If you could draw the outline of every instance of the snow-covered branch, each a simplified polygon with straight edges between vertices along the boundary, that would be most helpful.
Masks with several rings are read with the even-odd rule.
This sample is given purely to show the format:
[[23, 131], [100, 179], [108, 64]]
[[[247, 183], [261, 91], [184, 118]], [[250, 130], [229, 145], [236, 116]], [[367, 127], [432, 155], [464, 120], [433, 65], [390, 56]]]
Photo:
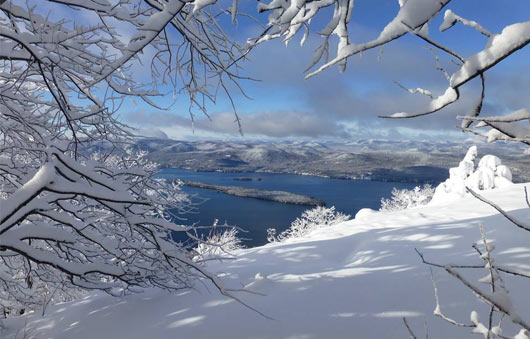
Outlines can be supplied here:
[[[324, 0], [314, 1], [306, 0], [288, 1], [270, 0], [258, 5], [258, 12], [269, 12], [268, 24], [260, 36], [248, 40], [248, 49], [272, 39], [283, 38], [286, 44], [295, 38], [300, 32], [302, 45], [307, 39], [311, 23], [316, 16], [328, 17], [326, 27], [318, 32], [322, 40], [307, 68], [307, 78], [313, 77], [333, 65], [338, 65], [341, 72], [345, 69], [347, 60], [353, 56], [375, 48], [381, 47], [408, 34], [414, 35], [427, 43], [432, 50], [437, 49], [453, 59], [459, 68], [451, 74], [441, 65], [436, 55], [436, 68], [444, 73], [448, 83], [441, 94], [436, 95], [434, 91], [421, 87], [410, 88], [397, 84], [412, 94], [421, 93], [431, 98], [429, 105], [418, 112], [399, 112], [379, 117], [395, 119], [412, 118], [433, 114], [457, 102], [461, 96], [461, 87], [479, 76], [481, 81], [480, 98], [464, 119], [460, 129], [484, 136], [470, 127], [481, 112], [485, 96], [486, 80], [485, 73], [500, 62], [519, 50], [527, 47], [530, 42], [530, 21], [509, 24], [498, 33], [492, 32], [479, 23], [456, 14], [450, 9], [446, 9], [440, 31], [446, 31], [458, 23], [474, 28], [478, 33], [488, 37], [488, 42], [481, 51], [469, 56], [463, 56], [448, 45], [436, 41], [429, 37], [429, 25], [432, 19], [440, 14], [443, 8], [450, 4], [450, 0], [417, 0], [399, 1], [400, 8], [396, 15], [381, 31], [376, 39], [358, 43], [350, 41], [350, 23], [354, 18], [354, 0]], [[503, 124], [491, 121], [484, 121], [492, 130], [486, 136], [489, 141], [501, 140], [529, 142], [530, 129], [521, 127], [515, 124]], [[332, 53], [332, 36], [337, 37], [336, 52]], [[332, 6], [333, 11], [325, 10]]]

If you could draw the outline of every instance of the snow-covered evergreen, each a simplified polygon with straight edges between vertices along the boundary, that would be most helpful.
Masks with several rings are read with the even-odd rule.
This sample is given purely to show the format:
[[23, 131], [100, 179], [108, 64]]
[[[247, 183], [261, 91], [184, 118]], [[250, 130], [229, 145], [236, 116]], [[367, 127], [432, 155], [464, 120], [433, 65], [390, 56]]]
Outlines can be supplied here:
[[465, 196], [467, 192], [467, 187], [477, 190], [486, 190], [512, 185], [512, 175], [510, 169], [501, 163], [501, 161], [497, 156], [491, 155], [486, 155], [481, 158], [476, 166], [477, 150], [477, 146], [472, 146], [467, 152], [464, 158], [459, 164], [459, 166], [449, 170], [450, 176], [446, 181], [437, 186], [434, 195], [432, 199], [432, 203], [438, 203]]

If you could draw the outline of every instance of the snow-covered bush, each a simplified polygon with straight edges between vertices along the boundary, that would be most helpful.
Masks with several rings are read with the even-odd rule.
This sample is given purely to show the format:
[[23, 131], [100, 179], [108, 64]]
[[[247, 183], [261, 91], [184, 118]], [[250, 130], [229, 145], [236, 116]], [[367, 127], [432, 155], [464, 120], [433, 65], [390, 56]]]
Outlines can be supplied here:
[[267, 241], [270, 242], [274, 242], [278, 241], [277, 236], [277, 232], [275, 228], [269, 228], [265, 231], [267, 231]]
[[436, 203], [441, 202], [465, 196], [467, 191], [466, 186], [475, 190], [485, 190], [502, 187], [512, 184], [512, 175], [510, 169], [501, 163], [500, 159], [493, 155], [484, 155], [476, 167], [475, 165], [477, 154], [477, 147], [472, 145], [467, 152], [464, 158], [459, 164], [459, 166], [449, 170], [450, 176], [446, 181], [437, 186], [431, 202]]
[[222, 257], [228, 255], [232, 255], [233, 251], [244, 248], [241, 238], [237, 236], [239, 232], [237, 228], [233, 227], [221, 229], [217, 229], [218, 220], [215, 220], [212, 230], [208, 236], [198, 244], [197, 251], [202, 257]]
[[425, 205], [430, 202], [434, 194], [434, 189], [431, 185], [427, 184], [423, 186], [417, 186], [411, 190], [405, 189], [401, 189], [393, 188], [392, 193], [391, 191], [392, 196], [388, 199], [384, 198], [381, 199], [381, 211], [390, 211], [401, 210], [417, 206]]
[[336, 211], [334, 206], [328, 208], [319, 205], [318, 207], [304, 211], [301, 216], [296, 219], [291, 223], [290, 227], [276, 236], [276, 230], [272, 228], [267, 230], [269, 242], [280, 241], [293, 238], [300, 238], [321, 227], [330, 226], [344, 221], [349, 220], [350, 216]]

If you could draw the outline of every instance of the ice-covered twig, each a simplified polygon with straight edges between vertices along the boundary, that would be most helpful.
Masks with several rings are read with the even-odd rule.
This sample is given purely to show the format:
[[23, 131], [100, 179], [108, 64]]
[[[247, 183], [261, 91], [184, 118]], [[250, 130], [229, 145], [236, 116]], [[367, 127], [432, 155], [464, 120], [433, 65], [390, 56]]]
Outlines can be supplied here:
[[[442, 264], [431, 261], [424, 258], [424, 254], [420, 252], [415, 247], [415, 250], [422, 260], [423, 263], [429, 266], [441, 268], [452, 267], [450, 268], [473, 269], [483, 269], [485, 265], [476, 265], [454, 264]], [[501, 272], [502, 272], [516, 276], [522, 276], [520, 277], [530, 278], [530, 274], [518, 271], [502, 266], [498, 264], [494, 264], [494, 268]], [[477, 250], [476, 245], [472, 246]], [[481, 253], [480, 251], [479, 249], [479, 253]]]
[[462, 116], [457, 116], [458, 119], [465, 120], [479, 121], [488, 122], [511, 122], [522, 121], [530, 119], [530, 114], [526, 108], [521, 109], [509, 114], [500, 116], [484, 117]]
[[448, 81], [450, 80], [450, 76], [448, 72], [442, 67], [440, 63], [438, 54], [436, 53], [432, 47], [428, 46], [426, 48], [432, 53], [435, 58], [435, 61], [436, 69], [443, 73], [445, 77], [447, 80]]
[[[486, 263], [485, 267], [489, 270], [489, 274], [488, 278], [491, 289], [491, 293], [495, 294], [496, 290], [496, 280], [500, 278], [494, 268], [493, 259], [491, 253], [494, 247], [488, 244], [485, 231], [483, 226], [481, 223], [479, 226], [485, 251], [485, 254], [481, 256], [485, 261]], [[490, 306], [488, 321], [488, 332], [486, 335], [486, 339], [489, 339], [492, 331], [493, 325], [493, 316], [495, 309], [493, 305]]]
[[446, 267], [446, 271], [450, 274], [456, 278], [477, 295], [489, 304], [494, 306], [501, 312], [506, 314], [511, 317], [512, 322], [522, 327], [527, 330], [530, 330], [530, 326], [522, 319], [521, 319], [519, 315], [514, 312], [513, 308], [509, 307], [495, 298], [494, 295], [495, 294], [491, 295], [482, 291], [471, 283], [451, 267]]
[[430, 91], [420, 88], [408, 88], [404, 86], [400, 83], [396, 81], [393, 82], [399, 87], [412, 94], [421, 94], [427, 96], [432, 99], [433, 99], [432, 93]]
[[430, 269], [431, 279], [433, 286], [434, 292], [436, 305], [434, 311], [433, 310], [434, 315], [439, 317], [445, 321], [453, 325], [461, 327], [474, 327], [474, 325], [472, 324], [467, 324], [458, 322], [453, 319], [446, 316], [441, 310], [440, 302], [439, 300], [438, 289], [432, 268]]
[[474, 268], [479, 269], [485, 267], [482, 265], [466, 265], [458, 264], [444, 265], [426, 260], [423, 253], [421, 252], [416, 248], [415, 249], [416, 253], [419, 255], [423, 263], [427, 265], [440, 268], [444, 268], [448, 266], [452, 267], [453, 268]]

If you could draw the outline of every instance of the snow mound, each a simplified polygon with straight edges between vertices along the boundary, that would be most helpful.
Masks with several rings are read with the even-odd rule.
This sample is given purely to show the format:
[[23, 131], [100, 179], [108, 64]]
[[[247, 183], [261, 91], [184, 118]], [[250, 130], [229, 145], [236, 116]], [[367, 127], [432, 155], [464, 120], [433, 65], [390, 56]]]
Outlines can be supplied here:
[[378, 212], [374, 210], [369, 208], [362, 208], [356, 213], [355, 218], [355, 219], [359, 219], [367, 217], [374, 214], [375, 213], [377, 213]]
[[463, 160], [460, 162], [458, 167], [450, 168], [449, 172], [451, 177], [436, 187], [435, 193], [431, 202], [435, 204], [450, 201], [464, 196], [468, 193], [466, 187], [476, 190], [487, 190], [512, 185], [512, 175], [510, 169], [502, 163], [498, 157], [493, 155], [486, 155], [481, 158], [476, 167], [475, 165], [477, 154], [477, 147], [472, 145], [467, 152]]

